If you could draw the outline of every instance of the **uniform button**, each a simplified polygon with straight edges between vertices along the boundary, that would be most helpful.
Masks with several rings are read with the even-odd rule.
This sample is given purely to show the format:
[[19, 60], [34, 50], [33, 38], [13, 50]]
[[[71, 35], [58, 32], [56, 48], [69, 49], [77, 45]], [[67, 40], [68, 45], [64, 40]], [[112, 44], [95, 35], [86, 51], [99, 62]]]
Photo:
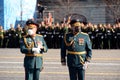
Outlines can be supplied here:
[[76, 40], [76, 38], [73, 39]]

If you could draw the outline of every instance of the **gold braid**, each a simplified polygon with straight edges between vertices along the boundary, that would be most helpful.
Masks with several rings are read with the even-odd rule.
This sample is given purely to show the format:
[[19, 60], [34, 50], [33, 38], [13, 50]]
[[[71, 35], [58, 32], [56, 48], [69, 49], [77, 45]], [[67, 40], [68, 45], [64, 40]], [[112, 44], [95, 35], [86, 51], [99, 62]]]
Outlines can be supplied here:
[[26, 40], [26, 38], [24, 38], [24, 42], [26, 47], [29, 48], [35, 47], [34, 46], [34, 42], [33, 42], [29, 45]]
[[67, 46], [71, 46], [74, 41], [73, 39], [69, 44], [66, 40], [66, 33], [64, 36], [64, 41], [66, 45]]
[[85, 63], [81, 55], [79, 56], [80, 58], [80, 62], [83, 66]]

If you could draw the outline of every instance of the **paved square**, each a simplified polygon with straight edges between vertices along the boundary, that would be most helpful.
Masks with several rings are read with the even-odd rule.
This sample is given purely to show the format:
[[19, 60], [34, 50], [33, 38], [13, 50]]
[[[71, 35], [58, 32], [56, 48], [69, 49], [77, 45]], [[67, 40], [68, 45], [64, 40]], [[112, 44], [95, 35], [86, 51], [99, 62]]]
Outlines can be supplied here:
[[[86, 80], [120, 80], [120, 50], [93, 50], [93, 57], [91, 63], [89, 63], [89, 67], [86, 72]], [[24, 54], [21, 54], [19, 49], [0, 49], [0, 80], [24, 80], [24, 71], [23, 64]], [[44, 69], [41, 73], [40, 78], [40, 80], [69, 80], [69, 76], [67, 67], [65, 66], [61, 66], [60, 59], [60, 49], [49, 49], [47, 53], [45, 53], [43, 57], [44, 57]]]

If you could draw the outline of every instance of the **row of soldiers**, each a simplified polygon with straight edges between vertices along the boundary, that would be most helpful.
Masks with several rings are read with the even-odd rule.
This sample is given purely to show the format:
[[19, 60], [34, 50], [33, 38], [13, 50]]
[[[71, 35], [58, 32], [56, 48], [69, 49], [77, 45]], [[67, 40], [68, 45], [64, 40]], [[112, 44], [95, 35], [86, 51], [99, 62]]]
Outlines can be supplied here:
[[[120, 23], [114, 24], [115, 25], [107, 24], [96, 24], [98, 25], [90, 23], [85, 24], [81, 23], [81, 31], [89, 34], [92, 44], [92, 48], [95, 49], [120, 49]], [[68, 24], [63, 22], [59, 23], [51, 24], [45, 24], [44, 20], [43, 22], [42, 20], [39, 24], [37, 31], [37, 34], [39, 34], [43, 35], [46, 42], [48, 46], [48, 48], [54, 48], [52, 49], [60, 48], [61, 42], [63, 38], [64, 34], [71, 32], [71, 26]], [[4, 31], [2, 28], [2, 26], [0, 26], [0, 47], [3, 48], [19, 48], [19, 41], [21, 38], [23, 36], [27, 34], [27, 26], [22, 28], [18, 23], [18, 25], [16, 29], [14, 28], [12, 24], [9, 26], [12, 27], [8, 30]]]
[[0, 28], [0, 48], [19, 48], [19, 41], [22, 37], [23, 30], [22, 29], [20, 26], [20, 25], [19, 23], [16, 29], [15, 29], [11, 23], [10, 25], [10, 29], [5, 31], [1, 25]]

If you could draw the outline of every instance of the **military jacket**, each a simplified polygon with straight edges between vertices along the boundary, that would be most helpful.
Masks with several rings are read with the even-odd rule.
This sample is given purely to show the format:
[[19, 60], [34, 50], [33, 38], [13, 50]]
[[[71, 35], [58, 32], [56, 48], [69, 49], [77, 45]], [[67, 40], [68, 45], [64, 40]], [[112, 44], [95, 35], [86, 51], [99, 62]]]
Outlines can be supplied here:
[[116, 28], [115, 30], [115, 34], [116, 38], [120, 38], [120, 28]]
[[23, 37], [22, 36], [22, 30], [16, 30], [16, 36], [19, 38]]
[[[24, 55], [25, 53], [24, 63], [24, 67], [27, 68], [36, 68], [34, 67], [39, 68], [41, 68], [43, 63], [42, 56], [43, 52], [47, 52], [48, 49], [45, 41], [42, 35], [36, 35], [34, 41], [33, 40], [30, 36], [24, 36], [20, 41], [20, 50]], [[32, 50], [33, 47], [35, 47], [35, 42], [40, 42], [40, 43], [44, 48], [38, 53], [34, 53]]]
[[108, 28], [107, 27], [105, 36], [107, 39], [111, 39], [113, 36], [113, 32], [114, 32], [112, 28]]
[[4, 31], [2, 30], [0, 30], [0, 38], [4, 38]]
[[46, 36], [46, 31], [47, 31], [45, 27], [46, 26], [41, 26], [38, 31], [37, 33], [43, 35], [44, 39]]
[[64, 40], [63, 40], [61, 48], [61, 62], [65, 62], [66, 60], [66, 55], [67, 57], [67, 65], [70, 66], [75, 67], [79, 67], [83, 66], [84, 62], [86, 61], [90, 61], [92, 54], [91, 42], [89, 38], [88, 34], [81, 32], [77, 33], [76, 35], [74, 35], [71, 33], [69, 33], [64, 36]]

